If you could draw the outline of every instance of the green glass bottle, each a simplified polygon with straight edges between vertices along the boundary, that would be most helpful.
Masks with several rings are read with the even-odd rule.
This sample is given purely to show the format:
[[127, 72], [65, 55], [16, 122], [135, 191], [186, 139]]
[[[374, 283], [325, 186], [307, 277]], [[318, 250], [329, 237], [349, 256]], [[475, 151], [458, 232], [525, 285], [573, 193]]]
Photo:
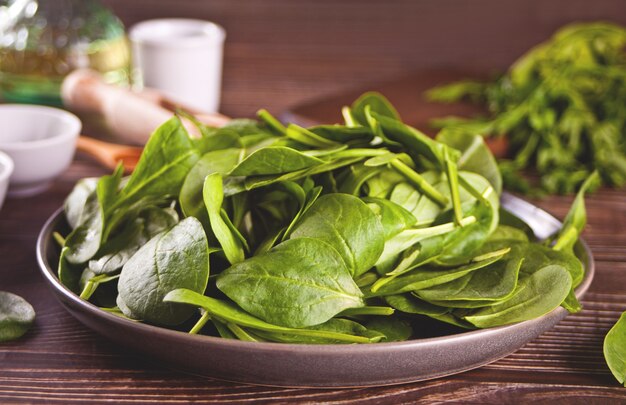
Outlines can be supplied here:
[[130, 59], [129, 48], [123, 25], [112, 12], [95, 0], [0, 0], [0, 100], [7, 102], [16, 102], [55, 105], [61, 105], [60, 86], [65, 75], [78, 68], [90, 68], [101, 72], [107, 82], [121, 84], [128, 84]]

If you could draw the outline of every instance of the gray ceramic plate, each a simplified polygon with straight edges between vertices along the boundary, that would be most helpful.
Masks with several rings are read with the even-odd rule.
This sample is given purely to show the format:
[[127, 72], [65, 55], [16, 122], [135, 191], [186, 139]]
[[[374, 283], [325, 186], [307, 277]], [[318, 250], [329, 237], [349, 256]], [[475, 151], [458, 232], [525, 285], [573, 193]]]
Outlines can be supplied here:
[[[431, 331], [430, 337], [402, 342], [365, 345], [306, 345], [245, 342], [214, 337], [193, 335], [130, 321], [108, 313], [83, 300], [59, 283], [55, 271], [58, 260], [58, 250], [51, 233], [66, 226], [63, 213], [59, 209], [44, 226], [37, 241], [37, 255], [42, 273], [56, 296], [69, 312], [82, 323], [113, 341], [168, 367], [225, 380], [263, 385], [297, 387], [345, 387], [391, 385], [435, 378], [473, 369], [497, 360], [512, 353], [542, 333], [552, 328], [567, 315], [567, 311], [560, 307], [540, 318], [508, 326], [465, 332], [450, 330]], [[560, 222], [544, 211], [516, 197], [505, 194], [502, 199], [503, 207], [525, 220], [533, 229], [538, 238], [546, 238], [560, 227]], [[593, 258], [587, 245], [582, 241], [577, 247], [577, 253], [586, 267], [586, 277], [575, 293], [579, 298], [587, 291], [594, 274]]]

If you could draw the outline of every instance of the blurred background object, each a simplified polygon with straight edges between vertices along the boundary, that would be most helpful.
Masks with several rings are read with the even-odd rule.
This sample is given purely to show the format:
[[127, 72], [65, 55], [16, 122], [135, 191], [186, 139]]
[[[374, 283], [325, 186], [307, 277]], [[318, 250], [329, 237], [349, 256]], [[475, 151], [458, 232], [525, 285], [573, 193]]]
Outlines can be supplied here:
[[77, 139], [82, 127], [81, 121], [74, 115], [64, 110], [40, 105], [0, 104], [0, 121], [2, 125], [0, 141], [0, 150], [10, 157], [14, 165], [14, 170], [10, 177], [10, 185], [8, 193], [10, 197], [27, 197], [35, 195], [48, 189], [55, 178], [64, 173], [73, 160]]
[[127, 85], [129, 80], [129, 48], [122, 23], [111, 11], [95, 0], [0, 0], [0, 96], [4, 101], [54, 105], [62, 105], [59, 94], [61, 81], [68, 73], [78, 68], [90, 68], [101, 72], [107, 82]]
[[14, 168], [14, 164], [11, 158], [5, 153], [0, 151], [0, 210], [1, 210], [5, 199], [8, 188], [9, 183], [9, 179], [13, 172]]
[[[618, 188], [626, 184], [626, 29], [621, 26], [602, 22], [569, 24], [561, 28], [550, 38], [532, 48], [522, 56], [501, 76], [494, 80], [479, 80], [468, 78], [431, 89], [426, 93], [429, 101], [446, 103], [473, 102], [480, 104], [488, 113], [469, 118], [448, 115], [431, 121], [431, 125], [453, 133], [478, 133], [486, 137], [498, 137], [509, 139], [511, 156], [499, 164], [506, 189], [527, 193], [573, 193], [596, 169], [606, 185]], [[540, 187], [536, 190], [523, 176], [522, 171], [531, 169], [540, 175]]]
[[213, 22], [191, 19], [158, 19], [144, 21], [132, 27], [128, 33], [132, 45], [133, 77], [137, 79], [134, 84], [138, 87], [145, 86], [159, 91], [175, 102], [202, 112], [218, 112], [221, 88], [222, 60], [225, 32], [223, 28]]
[[461, 67], [502, 72], [529, 48], [551, 36], [558, 28], [570, 22], [604, 20], [626, 25], [626, 2], [622, 0], [515, 0], [508, 1], [494, 0], [335, 0], [331, 1], [309, 0], [132, 0], [103, 0], [128, 27], [151, 18], [190, 18], [210, 20], [222, 25], [228, 34], [225, 49], [221, 112], [233, 117], [252, 116], [261, 105], [276, 114], [298, 103], [355, 88], [361, 90], [376, 82], [403, 75], [424, 68]]
[[[89, 118], [97, 118], [99, 122], [116, 141], [138, 145], [144, 144], [155, 129], [170, 118], [176, 112], [182, 110], [194, 115], [198, 121], [211, 126], [222, 126], [230, 119], [218, 113], [201, 113], [196, 110], [185, 109], [156, 90], [131, 91], [130, 89], [106, 83], [103, 78], [98, 72], [87, 69], [78, 69], [68, 75], [63, 82], [61, 88], [61, 94], [63, 105], [71, 109], [85, 118], [84, 123], [89, 124], [94, 124], [94, 120]], [[196, 126], [182, 118], [190, 133], [198, 135]], [[86, 133], [93, 134], [91, 127]]]

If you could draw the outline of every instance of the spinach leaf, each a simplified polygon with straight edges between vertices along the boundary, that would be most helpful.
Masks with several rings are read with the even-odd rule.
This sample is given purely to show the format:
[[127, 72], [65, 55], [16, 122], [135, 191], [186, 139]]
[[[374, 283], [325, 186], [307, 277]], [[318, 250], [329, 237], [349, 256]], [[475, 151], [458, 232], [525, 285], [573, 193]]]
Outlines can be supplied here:
[[369, 124], [365, 114], [365, 109], [368, 105], [370, 110], [385, 117], [388, 117], [395, 120], [400, 120], [400, 117], [398, 113], [391, 103], [381, 94], [376, 92], [367, 92], [360, 96], [352, 105], [351, 110], [351, 114], [354, 120], [362, 126], [367, 127]]
[[203, 293], [207, 285], [209, 272], [209, 253], [207, 240], [201, 224], [197, 219], [191, 217], [185, 219], [170, 229], [155, 236], [137, 251], [126, 263], [122, 269], [118, 284], [119, 293], [117, 303], [122, 312], [128, 317], [162, 325], [175, 325], [183, 322], [192, 315], [193, 310], [188, 307], [163, 302], [163, 297], [172, 290], [184, 288]]
[[86, 262], [96, 254], [102, 243], [108, 239], [108, 235], [112, 232], [128, 217], [134, 215], [138, 209], [137, 205], [160, 200], [167, 196], [174, 196], [178, 194], [183, 180], [189, 170], [199, 157], [199, 155], [181, 122], [178, 118], [174, 118], [157, 129], [148, 142], [135, 170], [120, 191], [122, 168], [118, 167], [113, 175], [102, 177], [98, 182], [95, 195], [90, 196], [81, 215], [85, 220], [66, 239], [67, 252], [65, 259], [74, 264]]
[[[488, 237], [498, 224], [498, 216], [499, 198], [487, 180], [481, 176], [470, 172], [460, 172], [459, 177], [470, 187], [478, 192], [479, 200], [471, 193], [464, 189], [460, 190], [459, 199], [464, 202], [461, 206], [463, 218], [459, 226], [449, 229], [450, 222], [454, 220], [454, 210], [442, 210], [419, 193], [405, 192], [401, 195], [394, 189], [391, 198], [404, 204], [411, 209], [417, 219], [417, 225], [433, 223], [430, 229], [441, 231], [420, 235], [424, 231], [417, 229], [416, 238], [406, 239], [402, 233], [387, 243], [383, 254], [376, 266], [383, 269], [382, 273], [388, 272], [396, 258], [397, 254], [427, 237], [442, 235], [441, 246], [441, 251], [437, 250], [437, 259], [448, 264], [458, 264], [468, 260], [472, 254]], [[423, 177], [432, 182], [434, 188], [438, 190], [444, 195], [449, 195], [449, 188], [444, 176], [426, 172]], [[403, 186], [397, 184], [396, 189]]]
[[145, 208], [140, 212], [139, 216], [144, 222], [145, 234], [150, 238], [163, 231], [170, 228], [180, 221], [178, 213], [174, 208], [174, 202], [170, 207], [162, 208], [155, 206], [149, 206]]
[[278, 325], [290, 327], [307, 327], [325, 322], [346, 308], [359, 307], [364, 305], [361, 292], [354, 282], [341, 257], [331, 245], [319, 239], [301, 237], [283, 242], [264, 254], [255, 256], [232, 266], [219, 275], [217, 279], [217, 287], [246, 311], [268, 322]]
[[500, 260], [453, 281], [417, 291], [416, 295], [423, 300], [440, 305], [452, 307], [464, 307], [485, 306], [491, 303], [509, 298], [513, 293], [516, 287], [525, 249], [519, 245], [513, 244], [510, 251]]
[[76, 265], [72, 264], [67, 260], [66, 256], [69, 250], [68, 246], [64, 246], [61, 250], [59, 258], [58, 269], [57, 269], [59, 280], [62, 284], [72, 291], [76, 293], [80, 293], [79, 286], [79, 281], [82, 273], [82, 269], [78, 268]]
[[437, 235], [426, 238], [413, 245], [404, 251], [399, 255], [398, 260], [391, 260], [381, 263], [377, 263], [376, 271], [381, 275], [385, 276], [378, 280], [372, 287], [372, 291], [376, 291], [379, 287], [394, 278], [427, 263], [435, 261], [441, 253], [443, 249], [443, 239], [442, 235]]
[[97, 183], [95, 192], [88, 196], [81, 217], [81, 223], [68, 236], [65, 241], [65, 246], [68, 248], [64, 258], [70, 263], [77, 264], [86, 262], [94, 256], [99, 249], [104, 237], [105, 213], [114, 197], [121, 183], [123, 171], [120, 165], [112, 175], [102, 176]]
[[305, 169], [293, 172], [277, 175], [252, 176], [244, 177], [240, 176], [236, 177], [228, 177], [225, 182], [224, 187], [224, 195], [229, 196], [243, 192], [248, 191], [286, 181], [295, 181], [319, 174], [326, 173], [358, 162], [364, 158], [357, 155], [357, 157], [342, 158]]
[[[442, 238], [454, 231], [458, 226], [452, 222], [448, 222], [425, 228], [411, 228], [404, 230], [385, 242], [383, 251], [376, 263], [376, 268], [388, 269], [396, 260], [399, 254], [425, 240], [435, 237], [442, 236]], [[470, 216], [462, 219], [461, 226], [464, 227], [469, 226], [476, 221], [476, 217]], [[440, 240], [442, 250], [444, 240]], [[387, 273], [384, 270], [382, 274]]]
[[257, 113], [258, 118], [263, 121], [269, 130], [273, 133], [277, 135], [285, 135], [286, 129], [284, 125], [277, 119], [273, 116], [268, 111], [264, 109], [260, 109]]
[[[309, 327], [308, 329], [313, 330], [333, 332], [344, 335], [359, 336], [369, 339], [370, 342], [377, 342], [384, 339], [385, 335], [379, 331], [372, 330], [354, 321], [338, 318], [333, 318], [322, 324]], [[256, 334], [269, 341], [285, 343], [327, 344], [343, 343], [343, 340], [332, 339], [327, 337], [295, 335], [282, 332], [271, 332], [257, 330]]]
[[485, 328], [515, 323], [539, 317], [546, 314], [559, 306], [566, 298], [571, 288], [572, 280], [568, 270], [562, 266], [555, 264], [549, 264], [538, 269], [528, 276], [520, 279], [512, 296], [503, 302], [477, 310], [470, 315], [465, 315], [463, 319], [480, 328]]
[[626, 387], [626, 312], [621, 315], [621, 316], [617, 323], [610, 330], [605, 337], [603, 347], [603, 351], [606, 362], [617, 381]]
[[0, 342], [10, 341], [18, 338], [25, 334], [35, 320], [35, 312], [32, 306], [20, 296], [4, 291], [0, 291]]
[[342, 144], [355, 145], [366, 144], [372, 141], [373, 138], [373, 134], [369, 128], [365, 127], [348, 127], [340, 125], [321, 125], [308, 128], [309, 131], [319, 136], [334, 142]]
[[370, 179], [380, 173], [381, 169], [374, 167], [368, 167], [361, 164], [356, 164], [351, 166], [339, 176], [337, 180], [338, 186], [338, 192], [358, 196], [363, 185]]
[[443, 143], [439, 143], [424, 134], [416, 129], [404, 124], [396, 119], [386, 117], [375, 112], [372, 112], [372, 116], [380, 126], [382, 131], [388, 139], [403, 145], [415, 161], [422, 161], [419, 159], [424, 159], [436, 168], [442, 168], [444, 160], [444, 150], [447, 149], [450, 156], [454, 161], [458, 160], [459, 153], [451, 149]]
[[395, 295], [389, 295], [384, 297], [385, 301], [391, 306], [399, 311], [412, 314], [417, 314], [429, 316], [436, 316], [448, 314], [451, 310], [451, 308], [431, 304], [415, 297], [410, 294], [399, 294]]
[[342, 146], [338, 143], [318, 135], [315, 133], [307, 129], [294, 124], [289, 124], [286, 131], [285, 135], [289, 138], [293, 140], [302, 145], [315, 148], [335, 148]]
[[503, 257], [505, 253], [483, 260], [452, 268], [439, 268], [432, 266], [424, 266], [397, 277], [391, 280], [372, 295], [393, 295], [400, 294], [404, 292], [415, 291], [442, 284], [455, 280], [498, 261]]
[[145, 236], [144, 229], [144, 219], [137, 219], [127, 226], [118, 234], [101, 247], [95, 259], [89, 260], [88, 269], [96, 275], [103, 274], [112, 274], [119, 270], [141, 246], [147, 242], [150, 238]]
[[385, 297], [388, 304], [402, 312], [413, 314], [426, 316], [433, 319], [465, 329], [474, 329], [475, 327], [466, 321], [462, 320], [452, 313], [452, 309], [431, 304], [421, 300], [410, 294], [404, 294]]
[[523, 276], [530, 274], [534, 269], [538, 269], [547, 264], [552, 263], [559, 264], [569, 272], [572, 279], [571, 290], [566, 299], [562, 304], [570, 313], [581, 311], [582, 307], [578, 301], [574, 293], [574, 289], [578, 286], [583, 279], [584, 275], [584, 269], [582, 264], [578, 258], [572, 254], [567, 252], [554, 250], [538, 244], [528, 244], [525, 256], [525, 261], [520, 271], [520, 275]]
[[85, 300], [89, 300], [96, 291], [98, 287], [102, 284], [110, 282], [118, 279], [120, 274], [113, 275], [109, 275], [105, 274], [97, 275], [88, 268], [83, 271], [79, 284], [81, 291], [80, 298]]
[[257, 330], [272, 332], [282, 332], [302, 336], [316, 337], [352, 343], [369, 343], [370, 339], [365, 337], [349, 335], [330, 331], [311, 329], [304, 329], [290, 328], [271, 324], [255, 317], [247, 313], [231, 303], [208, 297], [186, 289], [179, 289], [171, 292], [163, 299], [167, 302], [183, 303], [203, 308], [213, 316], [221, 320]]
[[227, 326], [226, 323], [219, 321], [215, 318], [211, 318], [211, 321], [214, 325], [220, 337], [227, 339], [237, 339], [237, 335], [236, 337]]
[[88, 267], [95, 275], [112, 274], [118, 271], [140, 247], [157, 234], [175, 225], [179, 220], [177, 212], [171, 208], [161, 208], [152, 206], [145, 209], [141, 212], [140, 217], [124, 228], [119, 234], [112, 238], [102, 246], [97, 255], [97, 259], [89, 261]]
[[244, 244], [233, 225], [222, 209], [223, 198], [222, 177], [219, 173], [211, 173], [205, 179], [203, 189], [203, 197], [208, 214], [211, 228], [214, 234], [221, 246], [228, 261], [233, 264], [243, 261], [245, 259]]
[[[389, 198], [393, 202], [397, 203], [412, 213], [416, 220], [416, 226], [425, 226], [431, 224], [441, 212], [441, 207], [408, 183], [403, 182], [396, 185], [393, 189]], [[424, 173], [423, 175], [426, 180], [429, 181], [429, 173]], [[431, 184], [435, 182], [432, 180]]]
[[[473, 217], [477, 219], [467, 226], [456, 227], [455, 231], [444, 235], [444, 248], [437, 260], [447, 265], [453, 265], [465, 262], [471, 258], [473, 254], [488, 238], [498, 225], [499, 215], [499, 197], [486, 179], [479, 175], [469, 172], [459, 172], [459, 179], [465, 185], [460, 193], [462, 217], [467, 218]], [[450, 209], [441, 213], [434, 221], [433, 225], [449, 222], [454, 219], [454, 211]], [[443, 183], [438, 183], [436, 187], [448, 187]], [[470, 187], [471, 191], [465, 190]]]
[[225, 174], [231, 171], [239, 162], [243, 153], [242, 149], [230, 148], [217, 151], [208, 152], [202, 156], [191, 169], [185, 178], [180, 191], [179, 200], [181, 209], [186, 217], [193, 216], [199, 219], [204, 226], [206, 231], [210, 231], [210, 225], [204, 202], [202, 190], [206, 176], [212, 173], [216, 173]]
[[337, 193], [320, 197], [302, 216], [300, 220], [293, 228], [290, 239], [303, 238], [316, 238], [326, 242], [340, 254], [346, 266], [354, 277], [361, 275], [374, 266], [384, 248], [384, 232], [381, 222], [371, 209], [361, 200], [355, 196]]
[[288, 238], [291, 234], [292, 229], [298, 222], [302, 216], [317, 200], [320, 195], [322, 191], [322, 187], [319, 186], [311, 188], [305, 195], [304, 189], [299, 186], [295, 183], [291, 182], [284, 182], [283, 185], [291, 189], [293, 194], [298, 194], [297, 191], [301, 190], [299, 200], [299, 209], [289, 225], [285, 230], [281, 238], [282, 242], [283, 241]]
[[446, 196], [436, 189], [420, 174], [414, 170], [408, 165], [396, 158], [390, 162], [390, 166], [404, 176], [407, 182], [411, 184], [423, 194], [435, 202], [441, 207], [445, 207], [449, 203], [449, 199]]
[[263, 148], [256, 151], [251, 154], [238, 164], [229, 174], [232, 176], [242, 176], [273, 175], [287, 173], [310, 168], [322, 164], [323, 160], [310, 156], [288, 147], [273, 146]]
[[417, 221], [413, 215], [402, 207], [389, 200], [371, 197], [366, 197], [362, 199], [378, 217], [382, 226], [384, 234], [384, 239], [388, 240], [402, 231], [415, 225]]
[[567, 270], [572, 279], [572, 285], [578, 286], [584, 277], [584, 269], [582, 264], [575, 255], [564, 252], [554, 250], [538, 244], [531, 243], [525, 246], [524, 261], [520, 271], [520, 277], [530, 275], [534, 271], [548, 264], [558, 264]]
[[527, 233], [517, 228], [510, 226], [500, 224], [489, 237], [486, 243], [493, 241], [508, 241], [529, 242], [529, 239]]
[[409, 340], [413, 333], [413, 329], [407, 320], [391, 317], [376, 317], [368, 321], [365, 325], [369, 330], [379, 332], [384, 335], [383, 342], [397, 342]]
[[[371, 197], [384, 198], [388, 199], [394, 187], [400, 183], [406, 182], [405, 177], [392, 168], [387, 168], [383, 167], [379, 173], [370, 178], [365, 181], [365, 191], [367, 196]], [[374, 167], [373, 169], [378, 169]]]
[[558, 250], [562, 250], [573, 253], [573, 248], [586, 223], [587, 218], [584, 200], [584, 196], [587, 190], [595, 183], [599, 181], [599, 176], [597, 172], [594, 172], [583, 184], [578, 192], [574, 201], [564, 221], [563, 225], [557, 235], [553, 249]]
[[488, 180], [498, 195], [500, 195], [502, 190], [502, 178], [495, 159], [485, 143], [482, 136], [470, 134], [466, 132], [449, 129], [440, 131], [435, 139], [461, 152], [461, 155], [456, 163], [459, 170], [476, 173], [482, 176]]
[[159, 196], [177, 196], [184, 180], [189, 171], [200, 157], [199, 153], [181, 122], [179, 118], [175, 117], [162, 125], [153, 133], [145, 147], [137, 166], [112, 206], [112, 210], [125, 207], [146, 197]]
[[84, 215], [83, 215], [88, 198], [95, 192], [98, 179], [96, 178], [85, 178], [78, 181], [73, 189], [64, 202], [64, 210], [67, 221], [71, 228], [74, 229], [83, 223], [86, 219]]
[[213, 132], [203, 131], [200, 139], [192, 139], [195, 148], [201, 153], [205, 154], [209, 152], [227, 149], [238, 149], [243, 148], [243, 143], [238, 133], [231, 128], [221, 127], [223, 128], [213, 129]]

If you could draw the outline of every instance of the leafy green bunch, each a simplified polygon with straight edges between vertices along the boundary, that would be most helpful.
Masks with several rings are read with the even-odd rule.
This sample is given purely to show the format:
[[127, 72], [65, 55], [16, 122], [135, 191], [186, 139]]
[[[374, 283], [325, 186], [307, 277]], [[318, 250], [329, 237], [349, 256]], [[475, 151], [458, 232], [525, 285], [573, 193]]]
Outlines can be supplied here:
[[626, 184], [626, 55], [623, 50], [626, 43], [626, 28], [606, 23], [571, 24], [561, 29], [549, 40], [531, 49], [513, 64], [505, 75], [492, 82], [461, 81], [430, 90], [427, 95], [432, 101], [453, 102], [466, 99], [485, 105], [491, 115], [469, 119], [451, 117], [435, 120], [435, 125], [457, 131], [482, 134], [486, 136], [507, 136], [513, 157], [509, 160], [502, 160], [500, 164], [505, 186], [509, 189], [525, 192], [531, 192], [531, 185], [519, 174], [522, 169], [534, 168], [541, 177], [540, 187], [547, 193], [573, 193], [595, 169], [599, 172], [604, 183], [618, 188]]
[[59, 278], [64, 285], [102, 309], [133, 320], [240, 340], [300, 343], [366, 343], [410, 339], [426, 318], [468, 329], [492, 327], [536, 318], [562, 305], [573, 312], [581, 308], [572, 290], [583, 280], [584, 267], [573, 252], [585, 221], [583, 188], [560, 232], [548, 241], [537, 242], [527, 224], [500, 207], [501, 179], [494, 159], [480, 136], [443, 131], [435, 140], [404, 124], [388, 101], [377, 93], [367, 93], [343, 110], [345, 124], [305, 128], [292, 124], [285, 126], [265, 111], [259, 111], [259, 121], [234, 120], [222, 128], [199, 127], [202, 137], [191, 138], [177, 117], [167, 122], [152, 135], [132, 176], [124, 178], [120, 169], [102, 178], [80, 180], [64, 204], [70, 233], [55, 236], [60, 243]]

